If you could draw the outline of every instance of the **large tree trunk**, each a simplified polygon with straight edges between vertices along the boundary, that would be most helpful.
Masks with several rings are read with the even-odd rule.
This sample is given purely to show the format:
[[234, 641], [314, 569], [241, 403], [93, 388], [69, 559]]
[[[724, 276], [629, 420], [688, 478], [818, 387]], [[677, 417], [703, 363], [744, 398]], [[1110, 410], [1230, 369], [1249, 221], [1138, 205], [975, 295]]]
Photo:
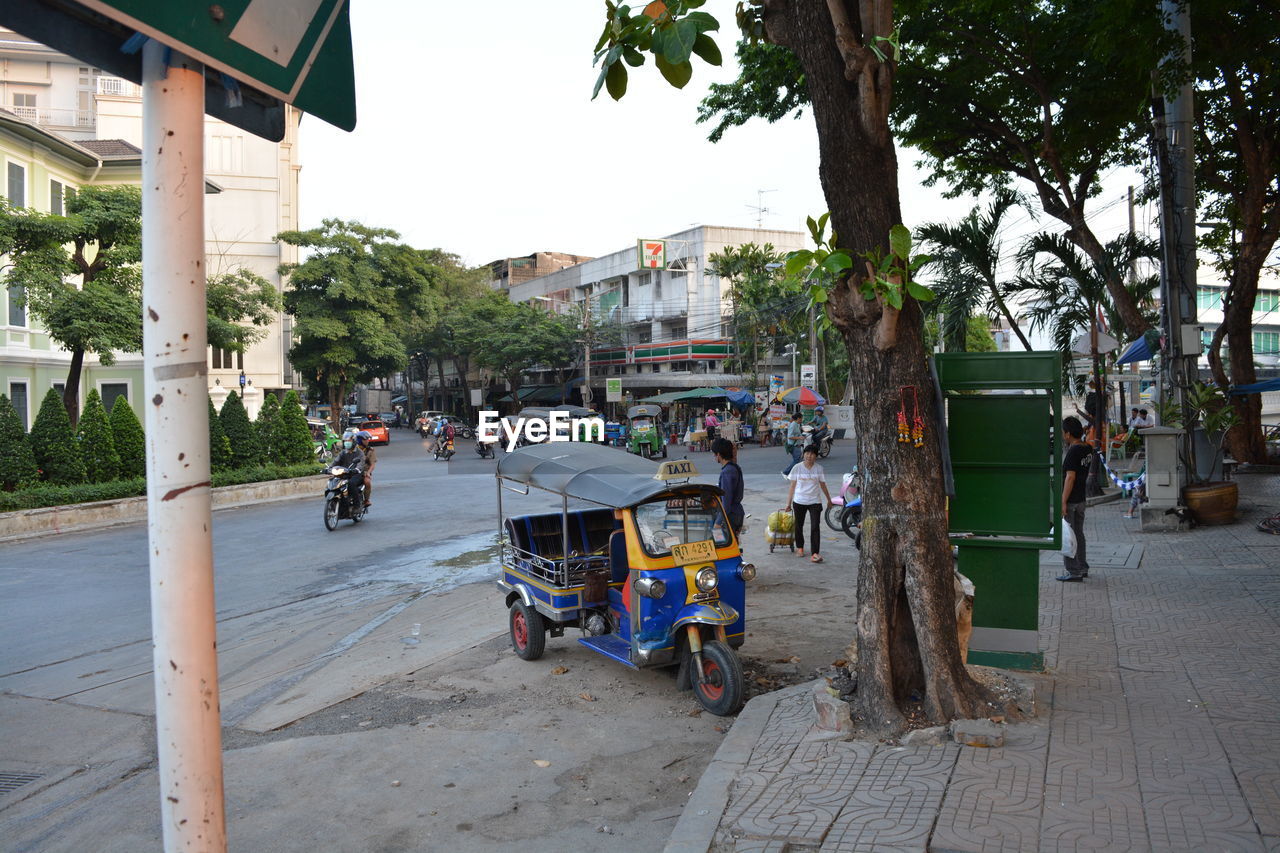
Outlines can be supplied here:
[[[1209, 348], [1209, 364], [1215, 382], [1225, 389], [1230, 385], [1246, 385], [1256, 381], [1252, 335], [1252, 321], [1258, 281], [1265, 256], [1245, 248], [1238, 254], [1228, 293], [1223, 300], [1224, 321], [1217, 330]], [[1259, 464], [1267, 462], [1267, 452], [1262, 427], [1260, 394], [1229, 396], [1242, 422], [1229, 432], [1226, 443], [1233, 457], [1239, 461]], [[1222, 360], [1220, 347], [1224, 337], [1228, 346], [1229, 374]]]
[[[881, 307], [860, 297], [856, 280], [866, 273], [855, 265], [854, 278], [835, 287], [827, 307], [849, 350], [855, 420], [866, 480], [864, 537], [857, 587], [858, 686], [855, 713], [863, 725], [882, 732], [902, 727], [904, 706], [916, 692], [931, 722], [991, 713], [989, 693], [970, 677], [961, 659], [956, 630], [952, 556], [948, 538], [937, 413], [923, 340], [923, 318], [918, 303], [908, 298], [898, 320], [896, 342], [878, 333]], [[768, 0], [764, 18], [770, 39], [792, 48], [804, 68], [818, 134], [821, 158], [820, 177], [840, 247], [856, 254], [877, 247], [887, 252], [889, 227], [902, 221], [897, 190], [896, 156], [887, 121], [893, 71], [863, 46], [874, 35], [888, 36], [892, 29], [891, 4], [882, 0]], [[927, 429], [923, 448], [897, 442], [897, 415], [902, 386], [912, 387]]]
[[80, 410], [79, 405], [79, 393], [85, 353], [83, 349], [73, 349], [63, 394], [63, 402], [73, 428], [77, 427]]

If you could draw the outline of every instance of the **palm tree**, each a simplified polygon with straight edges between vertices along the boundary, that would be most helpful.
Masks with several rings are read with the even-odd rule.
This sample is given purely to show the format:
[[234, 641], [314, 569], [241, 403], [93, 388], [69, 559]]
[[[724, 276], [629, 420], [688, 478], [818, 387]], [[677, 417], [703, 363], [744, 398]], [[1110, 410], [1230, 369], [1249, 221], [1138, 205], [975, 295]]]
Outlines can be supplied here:
[[[1122, 330], [1125, 325], [1110, 296], [1106, 283], [1109, 277], [1118, 276], [1139, 259], [1154, 261], [1159, 257], [1158, 245], [1149, 238], [1125, 233], [1104, 245], [1101, 264], [1096, 264], [1063, 234], [1041, 232], [1029, 238], [1018, 253], [1019, 278], [1015, 287], [1027, 296], [1029, 303], [1027, 314], [1032, 327], [1047, 330], [1056, 348], [1066, 354], [1069, 363], [1072, 351], [1072, 341], [1082, 329], [1089, 329], [1093, 318], [1101, 313], [1108, 328]], [[1127, 282], [1125, 288], [1152, 326], [1158, 322], [1153, 295], [1158, 285], [1158, 276], [1150, 275]]]
[[936, 305], [945, 315], [941, 332], [948, 347], [963, 350], [968, 318], [980, 312], [990, 316], [1001, 315], [1027, 351], [1033, 349], [1004, 300], [1009, 287], [997, 281], [1001, 255], [1000, 229], [1006, 215], [1012, 208], [1026, 206], [1020, 195], [1010, 189], [1000, 189], [986, 210], [975, 207], [957, 224], [930, 223], [920, 229], [920, 237], [928, 243], [933, 260], [929, 263], [937, 276], [934, 287], [939, 296]]

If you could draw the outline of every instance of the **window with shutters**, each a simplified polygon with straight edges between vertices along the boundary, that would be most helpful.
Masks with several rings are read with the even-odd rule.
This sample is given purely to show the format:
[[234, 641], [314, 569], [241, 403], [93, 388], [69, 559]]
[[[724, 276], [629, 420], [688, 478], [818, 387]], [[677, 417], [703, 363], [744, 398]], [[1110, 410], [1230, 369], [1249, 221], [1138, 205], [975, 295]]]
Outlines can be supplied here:
[[9, 203], [15, 207], [26, 207], [25, 185], [26, 170], [21, 164], [9, 162], [7, 166], [7, 182], [6, 193]]

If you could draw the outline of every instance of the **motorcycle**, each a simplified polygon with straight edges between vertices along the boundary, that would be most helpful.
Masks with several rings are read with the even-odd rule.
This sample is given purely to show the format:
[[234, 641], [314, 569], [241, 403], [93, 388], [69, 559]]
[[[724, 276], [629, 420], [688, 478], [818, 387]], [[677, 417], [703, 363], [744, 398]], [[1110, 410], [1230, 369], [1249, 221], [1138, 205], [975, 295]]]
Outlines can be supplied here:
[[855, 465], [852, 472], [843, 475], [840, 493], [832, 499], [832, 504], [826, 511], [823, 518], [831, 529], [844, 533], [854, 540], [855, 546], [860, 551], [861, 539], [861, 526], [863, 510], [861, 490], [862, 476]]
[[[324, 470], [330, 477], [326, 487], [325, 498], [324, 523], [329, 532], [335, 530], [340, 519], [349, 519], [356, 523], [361, 522], [366, 510], [364, 500], [364, 478], [358, 468], [351, 469], [341, 466], [332, 466]], [[351, 484], [354, 479], [355, 483], [354, 489]]]
[[498, 442], [482, 442], [477, 439], [475, 443], [475, 449], [478, 455], [483, 459], [495, 458], [495, 447]]
[[437, 440], [434, 450], [434, 460], [437, 461], [443, 459], [447, 461], [455, 454], [454, 441], [440, 436]]
[[824, 458], [828, 457], [832, 449], [834, 437], [832, 431], [828, 428], [824, 428], [816, 432], [811, 426], [806, 425], [802, 428], [804, 435], [803, 441], [804, 445], [813, 444], [817, 445], [819, 457]]

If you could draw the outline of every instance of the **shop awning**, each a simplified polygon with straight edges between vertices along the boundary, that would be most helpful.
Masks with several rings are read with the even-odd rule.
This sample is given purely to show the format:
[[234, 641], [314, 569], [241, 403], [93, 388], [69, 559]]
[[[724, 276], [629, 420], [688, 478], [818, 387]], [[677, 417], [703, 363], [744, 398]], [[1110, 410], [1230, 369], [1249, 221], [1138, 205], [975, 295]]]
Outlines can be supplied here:
[[[524, 386], [517, 390], [518, 401], [523, 403], [558, 402], [562, 399], [562, 387], [558, 385], [542, 385], [540, 386]], [[513, 402], [512, 396], [508, 394], [499, 398], [496, 402]]]
[[645, 403], [655, 403], [664, 405], [685, 400], [717, 398], [726, 397], [728, 393], [722, 388], [716, 387], [712, 388], [703, 388], [681, 391], [674, 391], [643, 398], [638, 402]]

